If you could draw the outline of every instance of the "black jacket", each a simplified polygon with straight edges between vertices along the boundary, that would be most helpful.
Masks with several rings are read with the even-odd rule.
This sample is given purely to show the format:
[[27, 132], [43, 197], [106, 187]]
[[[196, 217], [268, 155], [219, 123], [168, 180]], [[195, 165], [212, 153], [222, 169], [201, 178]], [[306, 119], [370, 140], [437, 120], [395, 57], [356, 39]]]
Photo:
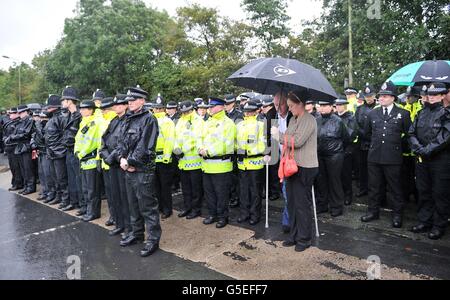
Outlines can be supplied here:
[[414, 122], [409, 130], [409, 141], [412, 151], [417, 155], [426, 160], [434, 160], [446, 157], [450, 154], [450, 111], [443, 108], [441, 104], [426, 106], [418, 113]]
[[345, 124], [351, 143], [347, 146], [351, 146], [358, 135], [358, 126], [356, 120], [356, 119], [353, 113], [349, 111], [348, 111], [343, 114], [339, 116]]
[[154, 171], [155, 165], [155, 150], [157, 139], [159, 132], [157, 120], [153, 115], [146, 111], [142, 110], [136, 113], [128, 112], [125, 120], [124, 129], [124, 134], [119, 145], [119, 158], [126, 158], [129, 166], [135, 167], [137, 172], [145, 172]]
[[13, 153], [19, 155], [24, 153], [31, 152], [31, 138], [35, 128], [34, 121], [31, 116], [28, 116], [20, 120], [16, 127], [15, 131], [9, 138], [10, 142], [16, 142], [17, 144]]
[[100, 157], [104, 160], [107, 165], [112, 166], [118, 167], [120, 164], [119, 146], [120, 142], [124, 135], [124, 127], [125, 123], [126, 115], [120, 117], [116, 116], [110, 123], [107, 129], [102, 137], [102, 147], [100, 150]]
[[77, 111], [73, 112], [75, 113], [69, 113], [69, 114], [66, 121], [63, 132], [63, 140], [62, 142], [67, 148], [68, 149], [73, 152], [73, 150], [75, 142], [75, 137], [79, 129], [79, 126], [81, 122], [82, 117], [80, 113]]
[[31, 144], [32, 151], [33, 150], [39, 150], [39, 151], [44, 153], [46, 150], [45, 137], [45, 126], [47, 122], [48, 121], [37, 121], [39, 122], [35, 122], [35, 130], [32, 135]]
[[350, 143], [348, 132], [342, 119], [334, 114], [331, 114], [327, 116], [322, 115], [316, 119], [318, 127], [318, 154], [322, 156], [329, 156], [340, 153], [343, 153], [346, 145]]
[[367, 136], [364, 130], [367, 127], [368, 117], [371, 111], [375, 108], [376, 104], [374, 102], [371, 106], [366, 103], [362, 104], [364, 105], [359, 106], [356, 110], [355, 114], [355, 118], [357, 123], [357, 130], [358, 141], [360, 145], [360, 149], [365, 151], [369, 150], [370, 146], [370, 137]]
[[384, 119], [382, 107], [378, 107], [371, 111], [369, 115], [364, 134], [371, 139], [370, 147], [368, 155], [368, 162], [373, 163], [389, 165], [395, 165], [402, 164], [403, 159], [401, 154], [407, 152], [407, 145], [408, 131], [411, 124], [411, 121], [409, 112], [394, 105], [387, 119]]
[[63, 143], [63, 138], [64, 128], [66, 121], [66, 117], [61, 110], [56, 110], [51, 116], [44, 129], [44, 137], [47, 150], [47, 154], [50, 159], [60, 159], [65, 157], [67, 149]]
[[19, 123], [20, 119], [16, 118], [18, 119], [11, 120], [11, 119], [4, 121], [3, 128], [3, 141], [5, 145], [5, 152], [8, 153], [13, 154], [17, 144], [17, 142], [12, 141], [8, 138], [16, 131], [16, 128]]

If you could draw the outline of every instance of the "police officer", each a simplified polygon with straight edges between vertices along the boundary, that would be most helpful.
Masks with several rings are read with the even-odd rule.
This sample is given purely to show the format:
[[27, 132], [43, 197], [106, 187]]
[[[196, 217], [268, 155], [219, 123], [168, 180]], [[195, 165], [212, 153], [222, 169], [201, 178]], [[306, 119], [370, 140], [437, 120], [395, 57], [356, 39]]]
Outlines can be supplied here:
[[5, 121], [3, 125], [3, 139], [5, 147], [5, 153], [7, 154], [9, 166], [12, 174], [11, 187], [7, 190], [12, 191], [18, 191], [23, 190], [24, 184], [19, 162], [20, 158], [18, 155], [14, 154], [14, 152], [17, 142], [13, 142], [8, 138], [16, 131], [16, 127], [19, 123], [20, 119], [16, 107], [9, 109], [8, 116], [8, 120]]
[[355, 113], [358, 106], [357, 103], [357, 98], [358, 90], [352, 87], [346, 87], [344, 91], [345, 94], [348, 102], [349, 102], [348, 106], [348, 110], [354, 113]]
[[409, 131], [410, 136], [409, 141], [413, 152], [417, 155], [416, 172], [416, 183], [419, 194], [418, 224], [413, 227], [412, 232], [419, 233], [429, 232], [428, 237], [433, 240], [440, 239], [444, 234], [450, 215], [449, 193], [450, 179], [450, 111], [443, 108], [442, 102], [448, 91], [444, 83], [434, 83], [429, 86], [427, 91], [428, 101], [423, 109], [418, 114], [414, 122]]
[[67, 117], [63, 131], [63, 144], [66, 148], [65, 156], [67, 172], [69, 197], [68, 199], [63, 199], [59, 207], [62, 211], [69, 211], [81, 207], [81, 211], [86, 211], [86, 202], [83, 196], [81, 180], [80, 163], [74, 153], [75, 136], [78, 132], [81, 120], [81, 115], [77, 108], [77, 105], [79, 101], [77, 92], [72, 86], [67, 86], [63, 91], [61, 99], [62, 106], [67, 112]]
[[209, 107], [208, 103], [206, 101], [202, 100], [201, 102], [197, 104], [197, 114], [205, 121], [207, 121], [209, 117], [208, 111]]
[[263, 184], [264, 152], [266, 148], [266, 139], [264, 133], [264, 123], [257, 120], [257, 114], [258, 106], [254, 101], [250, 101], [245, 104], [244, 108], [245, 119], [237, 125], [237, 146], [237, 162], [239, 170], [239, 180], [240, 206], [240, 216], [237, 221], [241, 223], [249, 220], [250, 225], [255, 225], [260, 221], [261, 215], [261, 192]]
[[342, 180], [344, 193], [345, 197], [344, 204], [349, 206], [353, 200], [352, 175], [353, 155], [357, 146], [354, 142], [357, 137], [357, 127], [356, 120], [353, 113], [347, 110], [348, 100], [342, 97], [335, 100], [336, 112], [337, 116], [341, 118], [344, 123], [347, 130], [350, 141], [345, 147], [344, 152], [344, 159], [342, 171]]
[[111, 237], [122, 233], [122, 237], [123, 239], [132, 232], [128, 202], [125, 176], [125, 172], [120, 167], [120, 159], [118, 149], [119, 143], [124, 135], [123, 129], [125, 122], [126, 114], [128, 107], [128, 103], [127, 96], [123, 94], [118, 94], [113, 100], [113, 109], [116, 115], [110, 122], [102, 137], [102, 146], [100, 152], [100, 156], [103, 160], [110, 168], [109, 172], [110, 176], [111, 189], [110, 193], [112, 206], [114, 207], [112, 211], [116, 227], [108, 233]]
[[202, 172], [202, 159], [198, 153], [198, 150], [201, 146], [203, 127], [204, 129], [204, 122], [202, 118], [194, 112], [194, 107], [192, 101], [184, 101], [180, 103], [181, 117], [176, 125], [175, 134], [174, 154], [179, 158], [178, 163], [178, 167], [180, 171], [180, 175], [184, 204], [184, 210], [178, 214], [178, 217], [186, 217], [186, 219], [193, 219], [199, 217], [201, 213], [203, 195]]
[[[174, 101], [169, 101], [166, 106], [166, 113], [169, 118], [175, 123], [177, 122], [180, 116], [178, 110], [178, 104]], [[157, 95], [162, 99], [162, 98], [160, 94]]]
[[368, 165], [367, 161], [368, 153], [370, 145], [370, 137], [363, 129], [367, 127], [368, 117], [371, 111], [375, 108], [376, 104], [376, 93], [374, 88], [367, 84], [363, 92], [365, 103], [357, 108], [355, 115], [358, 130], [359, 160], [359, 172], [358, 176], [359, 180], [359, 191], [355, 196], [359, 198], [368, 194]]
[[120, 242], [120, 246], [128, 246], [144, 239], [145, 224], [148, 237], [145, 247], [141, 250], [140, 255], [144, 257], [153, 254], [159, 247], [159, 242], [161, 235], [161, 231], [158, 207], [158, 203], [155, 193], [155, 150], [158, 134], [158, 123], [155, 117], [142, 108], [149, 94], [138, 86], [129, 89], [127, 93], [129, 104], [129, 111], [124, 129], [125, 134], [120, 144], [120, 166], [126, 173], [127, 192], [131, 217], [132, 233]]
[[309, 113], [316, 118], [320, 116], [320, 113], [318, 113], [316, 108], [315, 106], [316, 102], [312, 100], [307, 100], [305, 103], [305, 110]]
[[36, 192], [36, 179], [33, 170], [32, 161], [31, 138], [35, 128], [34, 121], [29, 113], [29, 108], [25, 105], [21, 105], [16, 108], [20, 118], [18, 125], [17, 123], [16, 129], [14, 133], [8, 137], [9, 142], [17, 143], [14, 152], [15, 155], [18, 155], [19, 159], [19, 164], [21, 172], [24, 182], [24, 190], [18, 193], [25, 195], [31, 194]]
[[373, 220], [379, 219], [379, 213], [383, 190], [383, 186], [387, 185], [389, 189], [391, 197], [391, 206], [393, 211], [392, 224], [393, 228], [400, 228], [402, 225], [402, 217], [404, 205], [400, 178], [401, 174], [402, 155], [407, 137], [408, 130], [411, 124], [409, 112], [401, 108], [397, 107], [394, 103], [397, 97], [395, 85], [390, 81], [383, 84], [378, 94], [379, 100], [381, 106], [376, 108], [369, 113], [368, 119], [365, 130], [367, 136], [371, 137], [371, 142], [368, 157], [369, 191], [368, 213], [360, 218], [362, 222], [369, 222]]
[[173, 207], [172, 198], [172, 186], [175, 173], [175, 167], [172, 158], [172, 153], [174, 148], [175, 132], [175, 123], [166, 115], [162, 97], [159, 94], [152, 105], [153, 113], [156, 118], [158, 123], [159, 133], [155, 150], [156, 152], [156, 167], [155, 172], [156, 194], [158, 201], [162, 219], [168, 219], [172, 214]]
[[[166, 112], [167, 116], [174, 122], [175, 126], [179, 119], [181, 114], [178, 110], [178, 104], [174, 101], [169, 101], [166, 106]], [[173, 192], [178, 193], [180, 189], [180, 174], [178, 168], [175, 167], [178, 163], [176, 156], [172, 158], [173, 162], [173, 171], [173, 180], [172, 178]], [[160, 98], [163, 102], [163, 99], [160, 94], [158, 94], [158, 98]], [[163, 210], [168, 210], [167, 208]], [[170, 211], [172, 211], [171, 208]]]
[[211, 97], [209, 102], [210, 110], [210, 118], [206, 121], [202, 144], [198, 152], [203, 158], [202, 166], [203, 174], [203, 183], [206, 200], [208, 204], [209, 216], [202, 222], [207, 225], [217, 222], [216, 227], [221, 228], [225, 227], [228, 223], [229, 206], [230, 196], [231, 174], [233, 170], [233, 163], [232, 159], [235, 149], [236, 127], [232, 120], [227, 117], [224, 106], [226, 102], [223, 99]]
[[4, 153], [5, 148], [4, 145], [3, 139], [4, 133], [3, 135], [4, 130], [4, 126], [7, 121], [9, 121], [8, 114], [7, 116], [7, 111], [3, 108], [1, 108], [0, 115], [0, 153]]
[[80, 105], [80, 112], [82, 116], [82, 120], [80, 123], [80, 128], [75, 136], [74, 153], [80, 162], [81, 174], [83, 197], [86, 202], [86, 213], [82, 218], [83, 221], [88, 222], [100, 218], [101, 214], [100, 183], [100, 177], [97, 169], [98, 163], [98, 158], [97, 154], [100, 142], [101, 136], [100, 132], [101, 128], [98, 117], [95, 114], [96, 106], [93, 100], [83, 100]]
[[332, 103], [324, 101], [318, 101], [321, 108], [321, 116], [317, 118], [318, 134], [319, 175], [317, 180], [318, 184], [317, 213], [325, 213], [330, 209], [331, 217], [337, 217], [343, 214], [344, 200], [344, 192], [341, 177], [344, 160], [344, 150], [350, 141], [347, 129], [342, 119], [335, 115], [332, 111]]
[[66, 204], [69, 200], [67, 171], [65, 158], [67, 150], [64, 141], [64, 127], [67, 120], [67, 117], [61, 109], [61, 97], [58, 95], [49, 95], [47, 102], [47, 111], [49, 115], [49, 120], [44, 129], [44, 136], [46, 148], [46, 154], [49, 158], [50, 172], [52, 178], [55, 185], [55, 197], [48, 196], [43, 202], [52, 205], [60, 203], [64, 201]]

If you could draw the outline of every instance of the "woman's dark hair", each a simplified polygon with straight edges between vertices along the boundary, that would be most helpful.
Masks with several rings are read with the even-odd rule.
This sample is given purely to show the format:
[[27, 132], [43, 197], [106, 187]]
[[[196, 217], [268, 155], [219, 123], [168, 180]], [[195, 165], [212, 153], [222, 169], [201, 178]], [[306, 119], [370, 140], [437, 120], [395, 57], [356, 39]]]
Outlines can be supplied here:
[[301, 89], [297, 89], [299, 90], [292, 91], [288, 93], [288, 99], [298, 104], [302, 103], [304, 105], [308, 99], [309, 98], [309, 94], [307, 90]]

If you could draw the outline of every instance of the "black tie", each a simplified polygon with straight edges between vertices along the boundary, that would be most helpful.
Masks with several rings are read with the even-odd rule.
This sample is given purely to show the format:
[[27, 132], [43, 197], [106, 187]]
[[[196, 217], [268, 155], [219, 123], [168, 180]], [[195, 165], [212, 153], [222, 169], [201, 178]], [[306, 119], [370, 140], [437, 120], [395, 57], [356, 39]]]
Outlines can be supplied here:
[[384, 108], [384, 118], [387, 119], [388, 117], [388, 108]]

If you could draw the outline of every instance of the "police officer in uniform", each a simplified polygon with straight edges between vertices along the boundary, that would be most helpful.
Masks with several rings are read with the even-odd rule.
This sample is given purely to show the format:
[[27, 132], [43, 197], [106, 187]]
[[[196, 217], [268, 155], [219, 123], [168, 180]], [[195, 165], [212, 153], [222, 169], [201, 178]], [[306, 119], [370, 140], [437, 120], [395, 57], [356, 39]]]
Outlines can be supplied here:
[[367, 127], [368, 117], [371, 111], [375, 108], [376, 104], [376, 93], [374, 88], [370, 85], [366, 85], [363, 94], [365, 99], [365, 103], [357, 108], [355, 115], [358, 131], [358, 143], [360, 148], [358, 158], [359, 156], [359, 191], [355, 196], [359, 198], [368, 194], [368, 165], [367, 161], [368, 153], [370, 145], [370, 137], [363, 129]]
[[197, 104], [197, 114], [205, 121], [207, 121], [209, 117], [208, 111], [209, 107], [209, 105], [206, 101], [202, 100], [201, 102]]
[[416, 183], [419, 194], [418, 224], [413, 227], [412, 232], [419, 233], [429, 232], [428, 237], [433, 240], [440, 239], [444, 234], [450, 215], [450, 204], [449, 200], [450, 182], [450, 111], [443, 108], [442, 102], [448, 91], [444, 83], [434, 83], [429, 86], [427, 91], [428, 101], [425, 106], [418, 114], [409, 132], [410, 136], [409, 140], [412, 150], [417, 155], [416, 170]]
[[250, 101], [245, 104], [244, 108], [245, 119], [237, 125], [237, 162], [239, 170], [240, 213], [240, 217], [237, 220], [239, 224], [248, 220], [250, 225], [255, 225], [260, 221], [261, 215], [262, 202], [261, 193], [263, 184], [264, 152], [266, 148], [266, 139], [264, 133], [264, 123], [257, 120], [257, 114], [258, 106], [254, 101]]
[[51, 176], [55, 185], [55, 198], [49, 197], [42, 202], [52, 205], [60, 203], [64, 201], [66, 204], [69, 200], [67, 171], [65, 158], [67, 149], [63, 140], [64, 138], [64, 127], [67, 121], [67, 117], [61, 109], [61, 97], [58, 95], [49, 95], [47, 102], [47, 111], [49, 114], [49, 120], [44, 129], [44, 135], [46, 147], [46, 153], [49, 159], [50, 171]]
[[407, 144], [407, 135], [411, 122], [409, 112], [401, 108], [397, 107], [394, 103], [397, 97], [395, 85], [390, 81], [383, 84], [378, 94], [379, 100], [381, 106], [376, 108], [369, 113], [368, 119], [365, 130], [367, 136], [371, 137], [371, 142], [368, 157], [369, 189], [369, 194], [368, 213], [360, 218], [362, 222], [368, 222], [379, 219], [379, 215], [381, 200], [383, 196], [383, 186], [387, 185], [389, 189], [391, 198], [391, 206], [393, 211], [392, 220], [392, 226], [399, 229], [402, 225], [402, 219], [404, 204], [401, 185], [401, 176], [402, 154]]
[[226, 102], [223, 99], [211, 97], [209, 103], [211, 116], [205, 124], [205, 128], [201, 146], [198, 152], [203, 158], [202, 166], [203, 172], [203, 184], [206, 200], [208, 204], [209, 216], [202, 222], [207, 225], [217, 222], [216, 227], [221, 228], [225, 227], [228, 223], [231, 178], [231, 174], [233, 170], [233, 163], [232, 158], [234, 154], [236, 133], [236, 126], [231, 119], [227, 118], [224, 106]]
[[348, 106], [348, 110], [354, 113], [355, 113], [358, 106], [357, 103], [358, 100], [357, 99], [358, 90], [352, 87], [346, 87], [344, 91], [345, 94], [348, 102], [349, 102]]
[[[166, 106], [166, 113], [169, 118], [175, 123], [177, 122], [180, 116], [179, 112], [178, 111], [178, 104], [174, 101], [169, 101]], [[162, 99], [162, 98], [160, 94], [157, 95]]]
[[307, 100], [305, 103], [305, 110], [309, 113], [316, 118], [320, 116], [320, 114], [317, 110], [315, 106], [316, 102], [312, 100]]
[[194, 104], [190, 101], [184, 101], [180, 103], [181, 117], [176, 125], [175, 134], [174, 154], [178, 157], [178, 167], [180, 171], [180, 175], [184, 204], [184, 210], [178, 214], [178, 217], [186, 217], [186, 219], [193, 219], [199, 217], [201, 214], [203, 196], [202, 171], [202, 159], [198, 153], [198, 150], [201, 146], [202, 133], [204, 126], [204, 122], [201, 116], [194, 112]]
[[173, 163], [172, 151], [173, 152], [175, 136], [175, 123], [166, 115], [165, 108], [162, 97], [159, 94], [152, 106], [153, 110], [153, 114], [157, 119], [159, 130], [155, 151], [156, 151], [156, 169], [155, 173], [156, 191], [156, 196], [158, 201], [162, 219], [168, 219], [172, 214], [173, 209], [172, 196], [172, 188], [175, 172], [175, 166]]
[[158, 204], [155, 193], [155, 150], [158, 134], [158, 123], [155, 117], [142, 108], [149, 94], [138, 86], [129, 89], [127, 93], [129, 104], [129, 111], [124, 128], [125, 135], [119, 145], [120, 151], [120, 166], [126, 173], [127, 192], [131, 217], [132, 232], [124, 239], [120, 243], [121, 246], [128, 246], [144, 239], [145, 226], [148, 237], [146, 244], [139, 254], [143, 257], [148, 256], [154, 253], [159, 247], [161, 232]]
[[5, 147], [5, 152], [8, 158], [9, 165], [12, 175], [11, 187], [7, 190], [12, 191], [18, 191], [23, 190], [24, 184], [19, 162], [20, 157], [13, 153], [18, 142], [12, 142], [9, 138], [16, 130], [16, 126], [19, 124], [20, 120], [19, 116], [17, 112], [17, 107], [10, 109], [8, 113], [9, 117], [3, 124], [3, 139]]
[[24, 182], [24, 190], [18, 193], [25, 195], [31, 194], [36, 192], [36, 179], [33, 170], [32, 154], [31, 145], [31, 140], [32, 134], [35, 129], [34, 121], [29, 113], [29, 108], [25, 105], [21, 105], [16, 108], [20, 118], [18, 125], [17, 123], [16, 129], [14, 133], [8, 137], [9, 142], [17, 143], [14, 152], [15, 155], [18, 155], [19, 159], [19, 164], [21, 172]]
[[356, 120], [353, 113], [347, 110], [348, 100], [342, 97], [335, 100], [336, 110], [337, 116], [341, 118], [344, 123], [347, 130], [350, 141], [345, 147], [344, 152], [344, 159], [342, 171], [342, 179], [343, 187], [345, 198], [344, 205], [350, 205], [353, 200], [352, 175], [353, 166], [353, 156], [355, 149], [358, 146], [353, 142], [357, 137], [357, 125]]
[[127, 96], [123, 94], [118, 94], [113, 100], [113, 109], [116, 115], [110, 122], [102, 137], [102, 146], [100, 152], [100, 156], [109, 167], [111, 190], [111, 202], [113, 207], [113, 217], [116, 227], [108, 233], [111, 237], [122, 233], [122, 239], [132, 232], [126, 186], [125, 173], [120, 167], [119, 144], [124, 135], [123, 127], [125, 123], [126, 114], [128, 107], [128, 103]]

